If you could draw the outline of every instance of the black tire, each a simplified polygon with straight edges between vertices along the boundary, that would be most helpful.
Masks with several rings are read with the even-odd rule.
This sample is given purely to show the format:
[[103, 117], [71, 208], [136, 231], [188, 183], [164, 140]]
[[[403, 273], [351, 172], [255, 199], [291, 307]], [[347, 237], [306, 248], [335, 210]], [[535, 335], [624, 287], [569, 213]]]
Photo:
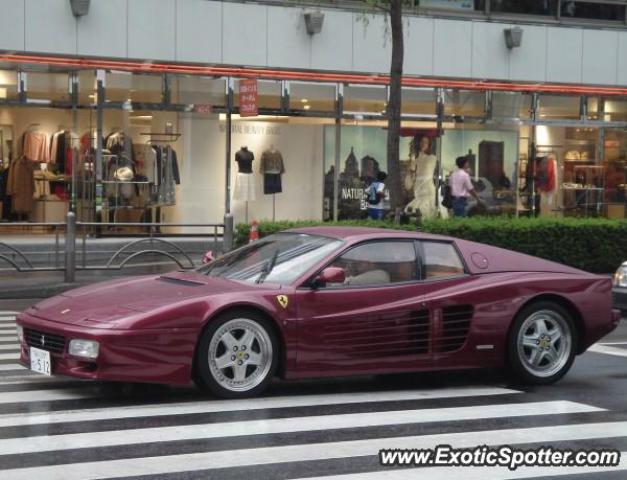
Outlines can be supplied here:
[[[548, 385], [560, 380], [569, 370], [573, 364], [577, 348], [579, 335], [572, 317], [568, 311], [558, 304], [548, 301], [539, 301], [528, 306], [519, 312], [511, 325], [507, 340], [507, 360], [510, 371], [516, 379], [526, 384], [539, 385]], [[552, 323], [560, 328], [563, 335], [557, 340], [557, 330], [551, 335], [547, 332], [546, 337], [535, 340], [537, 330], [531, 325], [540, 320], [546, 314], [545, 325]], [[525, 337], [525, 332], [527, 343], [532, 337], [536, 346], [521, 346], [521, 336]], [[556, 352], [558, 360], [553, 363], [546, 353], [549, 351]], [[534, 352], [545, 364], [534, 365]], [[521, 329], [525, 330], [521, 334]]]
[[[230, 399], [251, 397], [259, 394], [267, 388], [274, 378], [279, 361], [279, 346], [274, 329], [270, 322], [260, 314], [254, 311], [237, 309], [226, 312], [211, 320], [201, 335], [196, 351], [194, 381], [199, 388], [210, 391], [218, 397]], [[225, 331], [232, 332], [235, 341], [243, 340], [245, 332], [253, 332], [254, 338], [246, 353], [242, 345], [236, 345], [237, 351], [229, 352], [230, 358], [245, 355], [246, 359], [236, 360], [232, 363], [243, 362], [247, 378], [251, 378], [250, 385], [238, 385], [236, 381], [235, 365], [219, 369], [217, 363], [210, 360], [210, 355], [214, 356], [222, 351], [226, 352], [226, 343], [219, 338], [224, 338]], [[255, 354], [268, 361], [262, 367], [246, 364], [248, 353]], [[244, 328], [236, 328], [243, 325]], [[242, 336], [238, 337], [240, 331]]]

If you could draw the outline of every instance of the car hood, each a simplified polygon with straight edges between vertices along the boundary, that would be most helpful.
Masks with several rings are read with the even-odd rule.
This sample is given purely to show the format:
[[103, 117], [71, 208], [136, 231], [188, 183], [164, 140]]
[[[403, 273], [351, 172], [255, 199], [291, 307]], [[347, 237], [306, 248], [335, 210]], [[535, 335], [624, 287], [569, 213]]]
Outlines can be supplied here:
[[58, 322], [78, 325], [93, 326], [104, 323], [110, 323], [122, 318], [141, 314], [195, 299], [203, 299], [213, 295], [248, 291], [256, 288], [255, 286], [213, 277], [209, 277], [193, 272], [176, 272], [171, 274], [134, 277], [99, 283], [68, 291], [32, 306], [26, 313], [41, 318]]

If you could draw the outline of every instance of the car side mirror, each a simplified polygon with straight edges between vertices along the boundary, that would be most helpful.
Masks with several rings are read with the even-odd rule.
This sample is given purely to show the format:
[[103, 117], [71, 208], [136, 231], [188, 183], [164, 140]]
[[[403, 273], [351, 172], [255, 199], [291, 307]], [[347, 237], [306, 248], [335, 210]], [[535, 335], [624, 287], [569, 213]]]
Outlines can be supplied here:
[[208, 251], [203, 255], [202, 259], [202, 263], [205, 264], [207, 264], [211, 262], [216, 259], [215, 258], [214, 255], [212, 251]]
[[339, 267], [327, 267], [315, 278], [313, 283], [315, 287], [324, 286], [328, 284], [344, 284], [346, 277], [346, 273], [344, 269]]

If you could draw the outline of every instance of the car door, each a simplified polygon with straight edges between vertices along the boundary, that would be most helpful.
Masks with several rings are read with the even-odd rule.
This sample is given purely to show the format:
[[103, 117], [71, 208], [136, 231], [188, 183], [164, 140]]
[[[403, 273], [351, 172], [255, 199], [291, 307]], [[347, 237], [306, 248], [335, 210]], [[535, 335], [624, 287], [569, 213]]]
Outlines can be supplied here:
[[413, 370], [420, 364], [427, 365], [429, 361], [429, 314], [423, 303], [420, 278], [420, 265], [415, 241], [399, 239], [370, 241], [350, 247], [328, 265], [345, 269], [347, 276], [346, 281], [342, 284], [313, 287], [306, 284], [297, 290], [299, 345], [297, 359], [298, 369], [302, 375], [346, 374], [396, 370]]
[[421, 270], [423, 279], [422, 292], [422, 300], [428, 309], [431, 323], [431, 348], [434, 364], [441, 360], [461, 351], [464, 347], [473, 323], [474, 315], [474, 305], [476, 298], [472, 292], [471, 283], [477, 279], [468, 274], [461, 256], [454, 243], [449, 241], [424, 241], [419, 242], [419, 253], [422, 260]]

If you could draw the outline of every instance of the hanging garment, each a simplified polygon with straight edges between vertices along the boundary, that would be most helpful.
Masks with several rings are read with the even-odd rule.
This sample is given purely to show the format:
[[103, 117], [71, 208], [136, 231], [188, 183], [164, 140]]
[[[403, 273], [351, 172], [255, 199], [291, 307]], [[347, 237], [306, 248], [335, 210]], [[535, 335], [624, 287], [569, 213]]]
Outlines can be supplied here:
[[11, 165], [7, 188], [7, 192], [12, 198], [12, 212], [22, 214], [30, 214], [33, 205], [34, 183], [34, 163], [23, 156], [14, 160]]
[[175, 185], [180, 184], [180, 177], [176, 152], [169, 146], [164, 147], [158, 147], [157, 151], [159, 152], [158, 161], [160, 158], [160, 170], [161, 174], [158, 198], [158, 203], [165, 205], [174, 205], [176, 202], [176, 190]]
[[22, 155], [29, 160], [35, 162], [48, 163], [50, 160], [50, 150], [49, 137], [44, 133], [36, 131], [28, 131], [23, 134], [22, 141]]

